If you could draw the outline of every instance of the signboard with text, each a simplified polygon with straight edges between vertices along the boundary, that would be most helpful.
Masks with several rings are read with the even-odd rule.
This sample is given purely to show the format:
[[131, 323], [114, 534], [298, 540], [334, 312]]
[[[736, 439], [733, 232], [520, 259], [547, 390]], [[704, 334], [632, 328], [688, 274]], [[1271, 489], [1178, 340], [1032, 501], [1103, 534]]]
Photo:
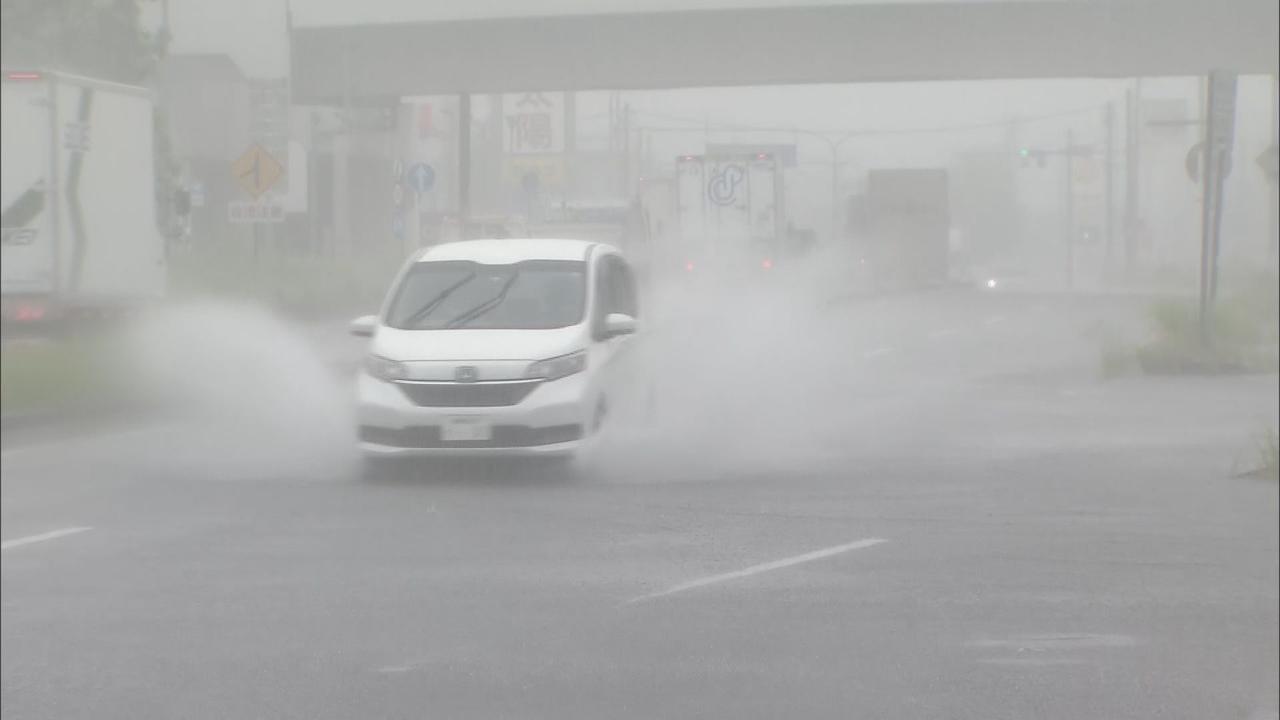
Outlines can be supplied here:
[[509, 154], [563, 153], [565, 147], [564, 94], [559, 92], [530, 92], [503, 95], [503, 150]]

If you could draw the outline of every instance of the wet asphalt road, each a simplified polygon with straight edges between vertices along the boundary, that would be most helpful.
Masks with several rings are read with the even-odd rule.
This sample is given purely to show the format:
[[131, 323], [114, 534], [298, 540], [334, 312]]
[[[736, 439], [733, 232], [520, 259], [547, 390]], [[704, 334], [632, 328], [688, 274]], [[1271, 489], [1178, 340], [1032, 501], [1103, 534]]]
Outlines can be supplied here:
[[[675, 443], [650, 428], [612, 446], [575, 476], [537, 475], [506, 466], [428, 467], [411, 476], [368, 483], [343, 463], [304, 468], [232, 442], [194, 420], [141, 424], [6, 444], [3, 456], [3, 714], [5, 718], [1063, 718], [1274, 718], [1277, 706], [1277, 485], [1232, 474], [1253, 457], [1253, 436], [1276, 417], [1277, 377], [1098, 380], [1097, 346], [1087, 340], [1101, 322], [1132, 322], [1136, 305], [1126, 300], [998, 297], [946, 293], [857, 303], [830, 310], [821, 322], [849, 336], [844, 380], [822, 389], [834, 406], [808, 427], [796, 417], [773, 450], [751, 442]], [[350, 350], [335, 339], [324, 352]]]

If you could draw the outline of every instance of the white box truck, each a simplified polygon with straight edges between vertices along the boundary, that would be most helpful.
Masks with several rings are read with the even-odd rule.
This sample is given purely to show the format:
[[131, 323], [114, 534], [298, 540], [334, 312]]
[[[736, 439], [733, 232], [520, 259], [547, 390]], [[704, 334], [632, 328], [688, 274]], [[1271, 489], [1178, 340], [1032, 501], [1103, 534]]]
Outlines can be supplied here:
[[676, 234], [665, 249], [668, 260], [680, 263], [689, 271], [702, 268], [715, 272], [751, 267], [759, 269], [770, 269], [781, 252], [786, 232], [781, 165], [770, 153], [752, 154], [682, 156], [676, 160]]
[[166, 245], [158, 224], [153, 141], [154, 123], [152, 94], [146, 89], [57, 73], [3, 69], [0, 133], [0, 192], [2, 247], [0, 251], [0, 293], [5, 320], [34, 320], [89, 310], [124, 307], [161, 296], [166, 286]]

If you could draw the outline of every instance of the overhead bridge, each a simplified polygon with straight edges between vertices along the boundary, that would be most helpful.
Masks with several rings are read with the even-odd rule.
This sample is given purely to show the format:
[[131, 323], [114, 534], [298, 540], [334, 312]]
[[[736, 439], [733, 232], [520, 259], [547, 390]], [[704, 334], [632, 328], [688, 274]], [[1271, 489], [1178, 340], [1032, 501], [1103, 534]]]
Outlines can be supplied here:
[[325, 104], [413, 95], [551, 90], [641, 89], [788, 84], [1085, 77], [1187, 76], [1221, 68], [1246, 73], [1275, 73], [1280, 62], [1280, 3], [1275, 0], [999, 0], [993, 1], [864, 3], [797, 7], [784, 5], [735, 9], [509, 17], [375, 25], [296, 27], [291, 32], [294, 102]]

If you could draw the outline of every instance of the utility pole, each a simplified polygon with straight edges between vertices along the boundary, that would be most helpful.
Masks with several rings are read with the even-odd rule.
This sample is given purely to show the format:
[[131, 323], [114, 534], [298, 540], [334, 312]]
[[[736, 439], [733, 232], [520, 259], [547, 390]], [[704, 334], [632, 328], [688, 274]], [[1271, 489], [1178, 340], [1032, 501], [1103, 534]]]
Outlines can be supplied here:
[[1131, 280], [1136, 269], [1137, 243], [1139, 233], [1140, 213], [1141, 136], [1142, 132], [1141, 107], [1141, 81], [1137, 80], [1133, 88], [1126, 91], [1126, 122], [1127, 126], [1126, 149], [1126, 190], [1124, 232], [1125, 236], [1125, 276]]
[[[577, 154], [576, 150], [577, 128], [576, 92], [571, 90], [564, 93], [564, 168], [561, 204], [562, 212], [567, 205], [567, 200], [574, 196], [575, 161]], [[562, 221], [566, 219], [562, 217]]]
[[831, 172], [831, 237], [830, 242], [834, 245], [839, 242], [840, 231], [838, 194], [839, 174], [838, 145], [832, 145]]
[[[1274, 264], [1280, 249], [1280, 199], [1280, 186], [1277, 179], [1273, 176], [1267, 179], [1271, 186], [1269, 192], [1268, 206], [1269, 212], [1269, 256]], [[1280, 76], [1273, 75], [1271, 79], [1271, 87], [1272, 101], [1270, 119], [1270, 147], [1274, 150], [1280, 140], [1277, 135], [1280, 131]]]
[[1104, 116], [1106, 139], [1104, 167], [1105, 177], [1104, 185], [1105, 227], [1104, 231], [1105, 245], [1105, 277], [1109, 280], [1111, 276], [1113, 253], [1114, 205], [1114, 129], [1115, 105], [1114, 101], [1109, 101], [1106, 106]]
[[631, 107], [627, 102], [622, 109], [621, 148], [622, 152], [621, 159], [621, 193], [624, 198], [630, 198], [631, 192]]
[[1068, 129], [1066, 136], [1066, 150], [1064, 162], [1064, 166], [1066, 193], [1065, 203], [1066, 247], [1066, 285], [1068, 290], [1072, 290], [1074, 286], [1075, 240], [1074, 213], [1074, 192], [1073, 183], [1074, 155], [1075, 151], [1073, 130]]
[[1202, 344], [1209, 345], [1213, 340], [1213, 311], [1218, 291], [1218, 266], [1225, 169], [1229, 163], [1234, 140], [1235, 108], [1238, 78], [1232, 73], [1215, 71], [1209, 75], [1208, 101], [1204, 119], [1205, 124], [1204, 147], [1201, 268], [1200, 279], [1200, 331]]
[[467, 226], [471, 215], [471, 95], [465, 92], [459, 95], [458, 132], [458, 209], [459, 219], [465, 240]]

